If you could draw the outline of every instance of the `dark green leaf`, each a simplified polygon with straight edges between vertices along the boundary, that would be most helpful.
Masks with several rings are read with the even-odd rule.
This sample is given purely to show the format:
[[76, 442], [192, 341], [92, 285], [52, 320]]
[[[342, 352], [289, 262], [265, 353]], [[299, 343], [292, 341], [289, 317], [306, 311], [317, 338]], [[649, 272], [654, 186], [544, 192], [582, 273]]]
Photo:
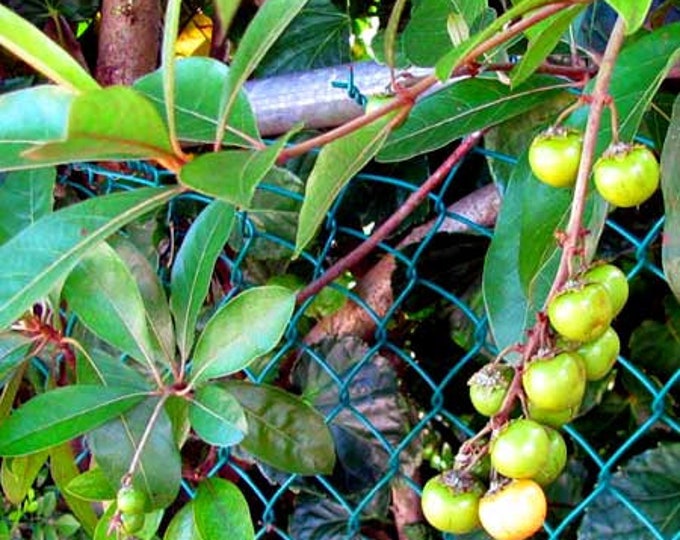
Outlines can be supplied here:
[[[536, 310], [542, 306], [557, 268], [559, 251], [553, 234], [566, 220], [571, 200], [570, 193], [545, 186], [532, 177], [525, 155], [517, 166], [505, 192], [495, 234], [485, 263], [484, 280], [484, 296], [492, 332], [498, 346], [502, 348], [521, 339], [525, 329], [533, 323]], [[623, 49], [615, 67], [610, 87], [610, 93], [616, 102], [620, 121], [620, 134], [623, 141], [632, 139], [641, 121], [645, 110], [668, 70], [675, 61], [680, 43], [680, 24], [675, 23], [640, 39]], [[602, 230], [608, 207], [594, 192], [587, 201], [586, 227], [591, 231], [587, 241], [587, 257], [591, 257]], [[611, 140], [609, 113], [604, 114], [599, 134], [597, 151], [602, 152]], [[583, 129], [587, 119], [587, 110], [579, 109], [567, 121], [570, 126]]]
[[257, 77], [271, 76], [291, 72], [299, 72], [329, 66], [336, 66], [350, 61], [350, 33], [352, 21], [348, 15], [339, 10], [331, 0], [309, 0], [307, 4], [293, 20], [281, 36], [270, 49], [255, 71]]
[[198, 316], [205, 301], [215, 264], [229, 237], [233, 224], [235, 212], [233, 206], [216, 199], [206, 207], [191, 226], [184, 238], [172, 268], [170, 306], [175, 322], [177, 342], [182, 358], [187, 359], [193, 346]]
[[22, 503], [33, 483], [37, 475], [47, 460], [48, 455], [46, 451], [43, 451], [24, 456], [3, 459], [0, 471], [0, 480], [4, 497], [8, 499], [11, 504], [18, 505]]
[[53, 191], [57, 172], [52, 168], [41, 168], [31, 170], [19, 171], [8, 173], [0, 182], [0, 245], [25, 228], [52, 211], [53, 201]]
[[255, 538], [253, 526], [247, 501], [238, 488], [232, 482], [219, 478], [213, 478], [204, 481], [199, 485], [193, 505], [193, 512], [197, 530], [202, 540], [224, 540], [225, 531], [229, 531], [229, 538], [235, 540], [250, 540]]
[[634, 34], [643, 24], [652, 4], [652, 0], [606, 0], [607, 4], [614, 8], [618, 13], [626, 22], [626, 35]]
[[163, 539], [166, 540], [205, 540], [198, 531], [196, 521], [194, 515], [194, 501], [186, 503], [175, 515], [168, 526]]
[[680, 300], [680, 99], [676, 98], [661, 157], [661, 168], [662, 172], [661, 185], [663, 193], [665, 214], [664, 231], [664, 240], [662, 244], [662, 257], [664, 273], [671, 289], [676, 298]]
[[43, 217], [0, 247], [0, 260], [4, 261], [0, 269], [0, 328], [4, 328], [13, 322], [36, 301], [48, 294], [55, 284], [65, 277], [85, 253], [127, 223], [165, 203], [177, 193], [177, 189], [160, 188], [145, 188], [132, 191], [93, 198]]
[[70, 109], [66, 141], [47, 143], [27, 151], [25, 155], [30, 158], [48, 164], [68, 163], [77, 161], [170, 158], [174, 157], [166, 126], [154, 106], [140, 93], [128, 87], [114, 86], [103, 89], [87, 92], [74, 99]]
[[[119, 386], [132, 387], [142, 390], [151, 390], [151, 386], [139, 371], [121, 361], [120, 357], [115, 357], [78, 337], [79, 342], [88, 352], [87, 356], [80, 351], [76, 352], [76, 374], [78, 383], [109, 386]], [[86, 336], [96, 339], [89, 331]]]
[[672, 538], [680, 529], [680, 489], [680, 475], [677, 464], [680, 459], [680, 444], [665, 444], [634, 457], [609, 478], [608, 486], [603, 489], [588, 507], [578, 533], [579, 540], [639, 540], [652, 537], [647, 527], [638, 517], [633, 515], [627, 505], [621, 500], [622, 496], [654, 526], [662, 538]]
[[181, 477], [181, 459], [173, 435], [171, 422], [163, 409], [151, 422], [158, 400], [157, 396], [146, 400], [130, 411], [91, 432], [88, 436], [88, 443], [97, 463], [112, 485], [118, 486], [122, 477], [127, 472], [134, 454], [146, 429], [152, 429], [142, 450], [139, 465], [133, 479], [133, 485], [147, 494], [153, 509], [166, 507], [174, 501], [179, 490]]
[[[181, 169], [179, 176], [181, 182], [192, 189], [210, 196], [218, 198], [238, 206], [248, 207], [254, 194], [256, 187], [269, 170], [274, 166], [277, 157], [287, 140], [286, 136], [263, 150], [229, 150], [204, 154], [191, 161]], [[224, 171], [224, 174], [216, 174], [216, 171]]]
[[197, 390], [189, 408], [189, 417], [191, 424], [198, 436], [210, 444], [217, 446], [231, 446], [241, 442], [248, 428], [247, 422], [244, 411], [235, 398], [224, 388], [214, 385], [206, 385]]
[[663, 323], [651, 320], [645, 320], [633, 331], [629, 343], [631, 360], [638, 366], [663, 379], [670, 378], [680, 369], [680, 306], [670, 295], [665, 302], [666, 317]]
[[[225, 64], [214, 59], [203, 57], [192, 57], [177, 60], [175, 67], [175, 114], [179, 139], [190, 142], [208, 142], [215, 140], [220, 103], [220, 97], [225, 91], [229, 69]], [[256, 120], [245, 93], [241, 90], [236, 95], [232, 113], [229, 119], [229, 124], [222, 140], [223, 144], [252, 147], [251, 140], [260, 141]], [[162, 84], [163, 70], [160, 69], [139, 79], [134, 83], [134, 87], [152, 101], [160, 114], [165, 116], [165, 110]], [[197, 80], [201, 81], [200, 85], [195, 84]], [[244, 138], [241, 134], [246, 135], [250, 140]]]
[[194, 355], [191, 379], [194, 383], [203, 380], [225, 376], [244, 369], [254, 360], [272, 350], [280, 340], [293, 312], [295, 304], [295, 294], [287, 288], [275, 286], [264, 286], [246, 290], [220, 308], [208, 321], [197, 343]]
[[558, 79], [547, 76], [536, 76], [514, 90], [496, 80], [484, 79], [466, 79], [453, 84], [425, 98], [416, 104], [405, 123], [392, 133], [376, 158], [380, 161], [398, 161], [440, 148], [452, 141], [474, 131], [499, 123], [527, 112], [544, 101], [552, 98], [564, 91], [564, 84]]
[[146, 313], [141, 295], [134, 278], [125, 264], [113, 249], [107, 243], [102, 243], [91, 250], [82, 258], [68, 277], [63, 288], [63, 293], [71, 310], [78, 315], [80, 321], [99, 337], [148, 367], [154, 365], [154, 344], [147, 323]]
[[391, 129], [390, 124], [391, 119], [388, 115], [358, 130], [332, 142], [324, 147], [319, 154], [307, 181], [304, 201], [301, 209], [296, 239], [295, 254], [298, 255], [313, 238], [336, 197], [349, 180], [356, 174], [373, 158], [383, 145]]
[[14, 456], [25, 455], [58, 445], [93, 429], [129, 409], [142, 400], [145, 394], [136, 389], [107, 387], [88, 385], [76, 385], [56, 389], [36, 396], [14, 411], [12, 415], [0, 425], [0, 456]]
[[283, 471], [307, 475], [312, 474], [327, 474], [332, 471], [335, 463], [335, 453], [334, 444], [330, 432], [321, 415], [300, 398], [275, 387], [257, 386], [240, 381], [233, 380], [222, 383], [226, 389], [234, 395], [245, 410], [248, 423], [248, 432], [241, 444], [247, 451], [265, 463]]
[[75, 95], [60, 87], [50, 86], [38, 86], [5, 94], [0, 96], [0, 170], [43, 167], [40, 164], [23, 156], [23, 152], [36, 144], [63, 139], [66, 136], [69, 110]]
[[19, 364], [25, 360], [30, 349], [31, 345], [31, 340], [16, 332], [11, 332], [0, 332], [0, 388], [4, 385], [6, 381], [11, 375]]
[[74, 477], [66, 486], [66, 492], [76, 498], [88, 501], [101, 501], [114, 500], [118, 489], [111, 484], [106, 476], [100, 468], [92, 468], [79, 475]]

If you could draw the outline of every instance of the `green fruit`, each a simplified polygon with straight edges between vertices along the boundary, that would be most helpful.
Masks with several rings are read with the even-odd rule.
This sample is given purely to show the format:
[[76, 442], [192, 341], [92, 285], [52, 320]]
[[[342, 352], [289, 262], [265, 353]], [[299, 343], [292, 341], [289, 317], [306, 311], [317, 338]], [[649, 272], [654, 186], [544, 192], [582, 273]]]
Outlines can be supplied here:
[[646, 147], [638, 145], [619, 145], [608, 149], [593, 167], [593, 178], [597, 190], [604, 199], [611, 204], [620, 207], [635, 207], [646, 201], [658, 189], [660, 178], [660, 167], [655, 155]]
[[541, 425], [532, 420], [519, 419], [510, 422], [492, 439], [490, 448], [491, 464], [500, 474], [510, 478], [532, 478], [539, 472], [547, 460], [550, 442], [547, 432]]
[[565, 466], [567, 461], [567, 449], [565, 441], [558, 431], [549, 428], [545, 428], [550, 440], [550, 446], [548, 458], [542, 469], [532, 478], [543, 487], [551, 483], [559, 477]]
[[537, 407], [529, 400], [527, 404], [528, 408], [529, 418], [541, 424], [555, 428], [559, 428], [573, 420], [578, 411], [578, 407], [564, 409], [562, 410], [547, 410]]
[[554, 187], [570, 187], [574, 185], [580, 161], [582, 148], [582, 136], [577, 132], [559, 128], [552, 128], [535, 137], [530, 146], [528, 156], [530, 166], [534, 175], [543, 182]]
[[583, 359], [575, 352], [563, 352], [552, 357], [535, 359], [528, 364], [523, 374], [522, 380], [525, 393], [529, 400], [537, 407], [544, 410], [554, 411], [578, 407], [584, 396], [586, 384], [586, 372]]
[[609, 264], [600, 264], [592, 267], [583, 274], [583, 281], [598, 283], [605, 287], [610, 297], [614, 317], [618, 315], [623, 308], [629, 296], [629, 285], [625, 274], [616, 266]]
[[584, 342], [591, 341], [602, 335], [610, 325], [613, 317], [612, 304], [609, 295], [604, 287], [596, 282], [565, 289], [551, 300], [548, 306], [548, 316], [551, 324], [558, 333], [569, 340]]
[[129, 534], [133, 534], [137, 532], [143, 528], [145, 520], [145, 514], [141, 513], [124, 513], [124, 511], [121, 515], [121, 529], [123, 533]]
[[127, 486], [120, 489], [117, 494], [117, 507], [120, 512], [127, 514], [142, 514], [147, 510], [148, 500], [146, 493], [131, 486]]
[[422, 492], [421, 505], [424, 516], [432, 526], [441, 531], [456, 534], [466, 534], [479, 526], [478, 511], [479, 501], [484, 492], [484, 486], [469, 474], [451, 470], [430, 479], [425, 485]]
[[593, 341], [582, 344], [576, 351], [583, 359], [585, 368], [586, 377], [588, 381], [596, 381], [602, 379], [609, 373], [616, 361], [620, 351], [620, 341], [617, 333], [610, 326], [602, 336]]
[[470, 399], [475, 409], [481, 414], [487, 416], [493, 416], [499, 412], [512, 381], [514, 372], [513, 368], [507, 365], [487, 364], [472, 376], [468, 382]]

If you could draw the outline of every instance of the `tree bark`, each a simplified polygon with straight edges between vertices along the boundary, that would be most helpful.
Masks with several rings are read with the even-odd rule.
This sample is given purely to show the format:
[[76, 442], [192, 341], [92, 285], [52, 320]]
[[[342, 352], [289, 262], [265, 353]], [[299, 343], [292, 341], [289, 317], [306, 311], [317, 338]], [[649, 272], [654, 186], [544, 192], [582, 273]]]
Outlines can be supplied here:
[[161, 39], [162, 16], [160, 0], [102, 0], [102, 17], [99, 38], [99, 52], [95, 77], [104, 86], [119, 84], [130, 85], [138, 78], [157, 68]]

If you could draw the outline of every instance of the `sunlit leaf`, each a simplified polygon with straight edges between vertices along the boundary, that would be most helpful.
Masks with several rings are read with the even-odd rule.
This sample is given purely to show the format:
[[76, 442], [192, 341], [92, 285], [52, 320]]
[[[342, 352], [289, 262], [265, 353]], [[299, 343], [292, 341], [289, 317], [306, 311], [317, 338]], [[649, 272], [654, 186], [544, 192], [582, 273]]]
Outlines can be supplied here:
[[643, 24], [652, 4], [652, 0], [605, 0], [626, 22], [626, 35], [635, 33]]
[[221, 478], [211, 478], [204, 481], [199, 485], [193, 505], [193, 512], [197, 530], [203, 540], [223, 540], [225, 531], [229, 531], [229, 538], [235, 540], [250, 540], [255, 538], [254, 530], [247, 501], [238, 488], [232, 483]]

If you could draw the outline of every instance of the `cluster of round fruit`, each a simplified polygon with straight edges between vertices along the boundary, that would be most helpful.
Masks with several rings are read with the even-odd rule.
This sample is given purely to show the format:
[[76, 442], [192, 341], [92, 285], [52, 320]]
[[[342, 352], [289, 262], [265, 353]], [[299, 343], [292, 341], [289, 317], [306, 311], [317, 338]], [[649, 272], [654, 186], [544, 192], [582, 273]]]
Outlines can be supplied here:
[[144, 525], [145, 519], [145, 515], [148, 505], [148, 496], [142, 491], [130, 485], [124, 486], [118, 491], [116, 501], [120, 519], [120, 531], [126, 535], [133, 535], [141, 530]]
[[[646, 146], [621, 143], [615, 143], [608, 148], [593, 166], [593, 179], [596, 189], [607, 202], [618, 207], [633, 207], [642, 204], [655, 192], [659, 185], [660, 171], [659, 164], [654, 154]], [[529, 163], [533, 173], [540, 181], [555, 187], [570, 187], [574, 185], [580, 161], [582, 148], [582, 137], [580, 133], [559, 126], [552, 127], [535, 137], [529, 149]]]
[[567, 460], [567, 445], [557, 429], [575, 417], [581, 405], [588, 381], [599, 381], [610, 372], [619, 354], [619, 338], [610, 325], [628, 298], [628, 283], [624, 272], [610, 264], [596, 264], [572, 281], [548, 303], [548, 319], [556, 333], [549, 352], [543, 351], [520, 367], [495, 362], [486, 365], [470, 379], [470, 397], [475, 410], [486, 416], [508, 418], [507, 398], [511, 389], [521, 383], [521, 393], [526, 405], [526, 416], [503, 422], [493, 433], [487, 449], [495, 476], [491, 491], [486, 490], [475, 470], [463, 467], [446, 472], [429, 480], [423, 489], [422, 508], [426, 519], [439, 530], [459, 534], [469, 532], [480, 525], [496, 540], [522, 540], [534, 534], [544, 524], [547, 508], [543, 487], [560, 477]]

